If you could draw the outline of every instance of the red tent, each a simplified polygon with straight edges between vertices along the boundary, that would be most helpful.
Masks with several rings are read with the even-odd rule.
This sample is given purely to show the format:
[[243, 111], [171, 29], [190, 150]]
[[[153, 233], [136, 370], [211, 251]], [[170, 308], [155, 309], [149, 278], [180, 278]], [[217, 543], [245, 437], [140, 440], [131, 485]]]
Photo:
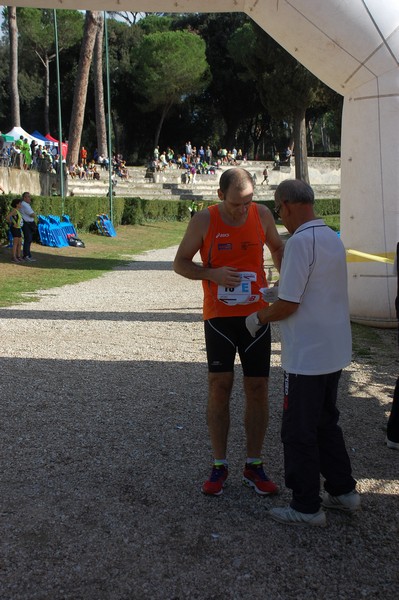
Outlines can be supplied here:
[[[67, 154], [68, 148], [68, 144], [64, 142], [62, 142], [62, 156], [65, 160]], [[57, 144], [59, 147], [59, 141], [51, 136], [50, 134], [46, 134], [45, 137], [48, 140], [52, 142]]]

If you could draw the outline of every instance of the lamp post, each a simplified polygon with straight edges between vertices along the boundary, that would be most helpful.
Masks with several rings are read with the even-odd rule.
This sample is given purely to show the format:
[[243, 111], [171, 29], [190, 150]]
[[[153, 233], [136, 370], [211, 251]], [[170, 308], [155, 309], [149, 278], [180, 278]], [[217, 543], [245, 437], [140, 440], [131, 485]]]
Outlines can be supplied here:
[[108, 111], [107, 117], [108, 141], [109, 181], [110, 220], [113, 224], [113, 199], [112, 176], [112, 156], [111, 123], [111, 105], [110, 84], [109, 61], [108, 33], [107, 20], [107, 13], [108, 12], [104, 11], [104, 30], [105, 44], [106, 66], [106, 77], [107, 99], [107, 105]]
[[59, 148], [59, 166], [60, 188], [60, 192], [62, 201], [61, 206], [61, 214], [65, 213], [64, 212], [64, 202], [65, 198], [64, 185], [64, 170], [63, 166], [62, 143], [62, 121], [61, 104], [60, 81], [59, 55], [58, 34], [57, 19], [56, 10], [57, 9], [53, 9], [54, 35], [55, 40], [56, 58], [57, 86], [58, 110]]

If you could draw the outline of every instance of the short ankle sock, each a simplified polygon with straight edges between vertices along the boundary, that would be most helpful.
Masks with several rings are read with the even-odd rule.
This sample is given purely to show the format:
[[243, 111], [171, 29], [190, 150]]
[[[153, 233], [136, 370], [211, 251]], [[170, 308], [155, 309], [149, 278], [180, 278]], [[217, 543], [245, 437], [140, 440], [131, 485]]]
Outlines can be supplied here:
[[246, 464], [253, 464], [255, 465], [262, 464], [262, 459], [258, 457], [256, 458], [248, 457], [246, 460]]
[[228, 463], [227, 459], [215, 459], [214, 462], [214, 466], [225, 466], [226, 468], [228, 467]]

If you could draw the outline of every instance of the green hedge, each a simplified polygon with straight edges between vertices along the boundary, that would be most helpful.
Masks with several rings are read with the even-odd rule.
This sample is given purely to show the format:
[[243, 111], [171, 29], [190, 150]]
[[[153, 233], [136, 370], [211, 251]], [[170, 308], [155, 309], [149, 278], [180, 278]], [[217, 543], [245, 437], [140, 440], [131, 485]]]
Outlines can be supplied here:
[[[316, 215], [322, 218], [323, 216], [330, 215], [340, 215], [340, 200], [336, 198], [334, 199], [316, 199], [314, 206]], [[265, 205], [273, 212], [274, 208], [274, 200], [268, 200], [266, 201], [260, 201], [257, 203]]]
[[199, 209], [215, 203], [206, 201], [193, 202], [189, 200], [149, 200], [138, 198], [125, 198], [125, 205], [121, 223], [124, 225], [131, 224], [135, 225], [151, 221], [183, 221], [188, 219], [190, 215], [189, 207], [193, 204]]
[[[138, 198], [126, 198], [115, 196], [113, 200], [113, 222], [116, 227], [121, 224], [126, 225], [136, 225], [151, 221], [181, 221], [188, 220], [190, 216], [189, 208], [194, 205], [198, 210], [215, 203], [215, 201], [170, 200], [149, 200]], [[78, 231], [89, 231], [96, 228], [95, 224], [97, 214], [110, 213], [109, 198], [105, 197], [89, 197], [69, 196], [64, 199], [64, 213], [68, 215]], [[46, 215], [51, 214], [60, 216], [62, 211], [62, 201], [60, 197], [48, 197], [34, 196], [32, 200], [32, 207], [37, 215], [41, 214]], [[11, 211], [11, 202], [15, 195], [1, 195], [0, 200], [0, 242], [3, 243], [7, 240], [8, 228], [5, 217]], [[319, 216], [339, 214], [340, 208], [339, 199], [324, 199], [315, 201], [315, 212]], [[258, 202], [267, 206], [273, 211], [274, 201], [270, 200]]]
[[[97, 214], [105, 213], [109, 215], [110, 209], [109, 197], [88, 197], [70, 196], [65, 198], [64, 203], [64, 214], [68, 215], [78, 231], [88, 231], [94, 229]], [[62, 201], [61, 197], [55, 196], [50, 197], [36, 196], [32, 196], [32, 208], [37, 215], [51, 215], [61, 216], [62, 212]], [[14, 195], [2, 195], [0, 198], [0, 242], [5, 243], [8, 238], [8, 225], [5, 218], [11, 209], [11, 201], [18, 196]], [[115, 197], [113, 200], [113, 220], [115, 225], [121, 224], [125, 202], [124, 198]]]

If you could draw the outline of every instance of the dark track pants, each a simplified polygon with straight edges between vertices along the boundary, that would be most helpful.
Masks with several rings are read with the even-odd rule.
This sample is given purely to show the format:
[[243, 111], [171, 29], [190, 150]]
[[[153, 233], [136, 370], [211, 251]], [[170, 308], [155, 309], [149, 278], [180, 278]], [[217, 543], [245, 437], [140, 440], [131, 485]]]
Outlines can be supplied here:
[[395, 390], [394, 391], [393, 402], [387, 426], [387, 435], [388, 439], [392, 442], [399, 443], [399, 376], [396, 382]]
[[33, 238], [33, 232], [34, 224], [30, 222], [24, 222], [22, 228], [23, 233], [24, 237], [23, 244], [23, 256], [24, 258], [29, 257], [31, 257], [31, 251], [30, 249]]
[[285, 373], [284, 407], [281, 437], [284, 445], [285, 483], [293, 492], [291, 507], [303, 513], [314, 513], [318, 511], [321, 503], [320, 495], [320, 472], [325, 479], [324, 489], [332, 495], [346, 494], [355, 488], [357, 482], [352, 478], [350, 460], [346, 450], [342, 432], [338, 425], [339, 413], [336, 404], [338, 387], [341, 371], [329, 374], [313, 376], [298, 375]]

